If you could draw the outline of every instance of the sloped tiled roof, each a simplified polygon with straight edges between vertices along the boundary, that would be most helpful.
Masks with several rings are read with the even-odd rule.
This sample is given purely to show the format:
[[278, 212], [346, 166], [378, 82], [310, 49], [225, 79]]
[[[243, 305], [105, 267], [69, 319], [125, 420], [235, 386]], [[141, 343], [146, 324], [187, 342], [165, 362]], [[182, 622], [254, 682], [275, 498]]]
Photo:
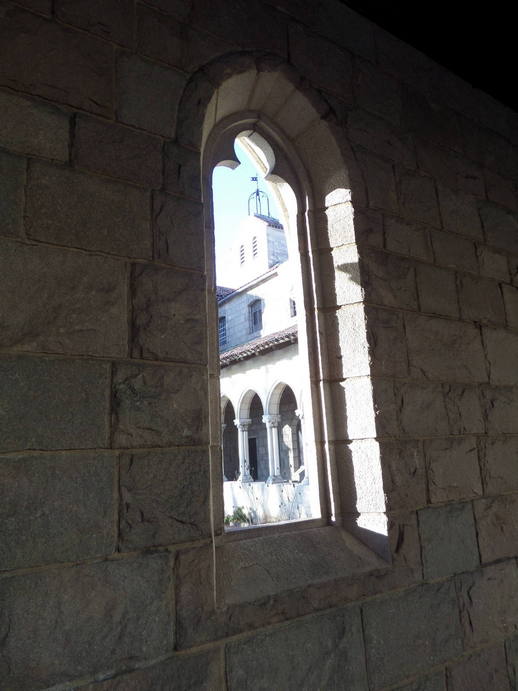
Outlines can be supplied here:
[[218, 302], [229, 295], [236, 291], [234, 290], [236, 289], [222, 286], [216, 286], [216, 294], [217, 300]]
[[239, 361], [248, 359], [257, 355], [263, 354], [270, 350], [297, 342], [298, 338], [298, 329], [296, 324], [282, 330], [237, 346], [220, 354], [220, 367], [223, 368]]

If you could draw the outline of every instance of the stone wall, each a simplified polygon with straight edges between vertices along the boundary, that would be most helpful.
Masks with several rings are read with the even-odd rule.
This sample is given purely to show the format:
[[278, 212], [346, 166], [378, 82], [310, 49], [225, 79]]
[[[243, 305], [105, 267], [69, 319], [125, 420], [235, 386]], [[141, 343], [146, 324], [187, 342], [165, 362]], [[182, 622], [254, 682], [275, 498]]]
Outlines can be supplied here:
[[[332, 0], [326, 2], [191, 0], [21, 0], [0, 5], [0, 398], [0, 678], [5, 689], [289, 689], [448, 691], [516, 688], [518, 663], [517, 475], [518, 419], [518, 212], [516, 199], [518, 126], [516, 115]], [[208, 360], [215, 338], [207, 328], [204, 222], [200, 182], [201, 126], [213, 92], [231, 76], [242, 74], [241, 88], [226, 95], [229, 115], [244, 108], [239, 95], [255, 83], [255, 99], [269, 78], [246, 82], [252, 65], [257, 74], [287, 75], [294, 89], [272, 88], [265, 109], [306, 156], [315, 180], [326, 179], [331, 152], [311, 148], [324, 126], [346, 143], [354, 217], [344, 200], [313, 209], [321, 270], [328, 392], [325, 411], [349, 409], [335, 420], [329, 443], [349, 513], [374, 441], [379, 447], [388, 515], [390, 560], [330, 526], [227, 542], [221, 539], [221, 521], [211, 522], [211, 483], [215, 518], [221, 469], [209, 448]], [[353, 358], [346, 331], [365, 322], [370, 351]], [[376, 413], [374, 433], [354, 408], [371, 386]], [[303, 97], [318, 105], [318, 122], [304, 121]], [[214, 569], [211, 531], [215, 534], [219, 566]]]

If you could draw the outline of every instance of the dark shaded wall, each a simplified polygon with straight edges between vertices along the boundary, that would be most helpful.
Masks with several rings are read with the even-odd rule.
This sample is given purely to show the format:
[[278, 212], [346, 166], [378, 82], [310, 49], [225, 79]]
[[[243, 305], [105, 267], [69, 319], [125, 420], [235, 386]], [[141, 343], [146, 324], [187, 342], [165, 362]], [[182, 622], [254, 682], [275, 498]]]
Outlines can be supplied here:
[[[332, 689], [436, 691], [515, 689], [518, 658], [517, 538], [518, 534], [518, 212], [516, 199], [518, 126], [517, 116], [335, 2], [163, 0], [135, 1], [27, 0], [0, 6], [0, 689], [168, 689]], [[327, 308], [331, 331], [328, 378], [336, 395], [354, 400], [357, 373], [343, 369], [342, 325], [354, 318], [357, 302], [365, 309], [389, 528], [390, 564], [343, 540], [344, 552], [312, 533], [230, 544], [220, 551], [223, 570], [213, 575], [208, 431], [206, 290], [199, 150], [195, 141], [177, 134], [194, 130], [207, 104], [201, 97], [190, 112], [178, 107], [188, 89], [244, 71], [243, 54], [301, 76], [300, 86], [328, 105], [322, 115], [349, 143], [358, 172], [352, 186], [356, 241], [339, 232], [319, 250], [329, 278]], [[367, 436], [354, 416], [335, 426], [334, 449], [344, 476], [348, 477], [348, 450]], [[362, 299], [337, 293], [334, 275], [347, 265], [351, 245], [358, 245]], [[298, 556], [324, 553], [302, 574], [296, 570]], [[212, 578], [221, 578], [225, 597], [214, 607]], [[343, 206], [327, 209], [337, 229]], [[224, 65], [216, 73], [203, 68], [210, 63]], [[287, 587], [282, 568], [291, 570]]]

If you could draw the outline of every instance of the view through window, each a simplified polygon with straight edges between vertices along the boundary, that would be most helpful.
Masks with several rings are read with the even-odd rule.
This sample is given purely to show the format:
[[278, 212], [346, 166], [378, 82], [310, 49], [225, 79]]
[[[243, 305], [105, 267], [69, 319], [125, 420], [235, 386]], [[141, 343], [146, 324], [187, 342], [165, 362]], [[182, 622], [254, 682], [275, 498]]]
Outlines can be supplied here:
[[271, 189], [248, 157], [239, 137], [234, 147], [241, 163], [235, 170], [223, 166], [215, 168], [213, 178], [220, 368], [221, 411], [225, 526], [228, 530], [275, 523], [319, 518], [318, 483], [306, 340], [300, 336], [305, 324], [299, 305], [304, 305], [300, 276], [300, 260], [296, 237], [296, 218], [288, 217], [283, 199], [278, 197], [284, 210], [282, 215]]

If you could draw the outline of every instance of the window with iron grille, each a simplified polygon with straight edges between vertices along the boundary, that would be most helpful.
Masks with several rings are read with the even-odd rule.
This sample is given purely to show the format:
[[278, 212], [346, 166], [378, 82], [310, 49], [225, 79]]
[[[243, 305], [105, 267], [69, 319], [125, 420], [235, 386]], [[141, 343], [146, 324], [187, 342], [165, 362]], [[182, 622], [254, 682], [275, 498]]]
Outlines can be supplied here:
[[241, 245], [240, 248], [240, 264], [243, 264], [245, 261], [245, 250], [244, 245]]
[[261, 300], [256, 300], [249, 305], [250, 324], [250, 332], [254, 333], [262, 329], [262, 305]]
[[256, 257], [258, 253], [258, 247], [257, 238], [258, 237], [254, 236], [252, 242], [252, 251], [253, 257]]
[[221, 347], [227, 344], [226, 320], [226, 316], [221, 316], [223, 317], [219, 317], [218, 327], [219, 339], [219, 346]]

